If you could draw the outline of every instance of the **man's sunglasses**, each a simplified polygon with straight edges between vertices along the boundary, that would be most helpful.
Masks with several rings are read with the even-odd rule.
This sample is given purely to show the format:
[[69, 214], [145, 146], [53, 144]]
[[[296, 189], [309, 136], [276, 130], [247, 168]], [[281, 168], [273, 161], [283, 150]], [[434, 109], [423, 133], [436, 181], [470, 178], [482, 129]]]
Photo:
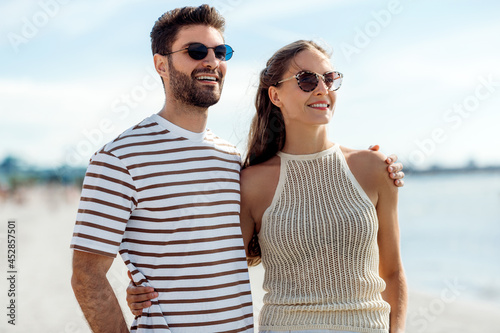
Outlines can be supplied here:
[[205, 58], [208, 54], [208, 49], [213, 49], [215, 54], [216, 58], [221, 61], [226, 61], [230, 60], [232, 56], [234, 51], [230, 46], [226, 44], [222, 44], [215, 47], [208, 47], [201, 43], [193, 43], [186, 48], [168, 53], [164, 55], [169, 55], [175, 53], [187, 50], [190, 57], [195, 60], [201, 60]]
[[335, 91], [339, 89], [342, 83], [343, 78], [343, 74], [336, 71], [328, 72], [322, 75], [311, 71], [302, 71], [297, 74], [291, 77], [282, 80], [276, 83], [275, 85], [295, 78], [301, 90], [305, 92], [310, 92], [317, 88], [319, 81], [319, 77], [323, 80], [328, 90]]

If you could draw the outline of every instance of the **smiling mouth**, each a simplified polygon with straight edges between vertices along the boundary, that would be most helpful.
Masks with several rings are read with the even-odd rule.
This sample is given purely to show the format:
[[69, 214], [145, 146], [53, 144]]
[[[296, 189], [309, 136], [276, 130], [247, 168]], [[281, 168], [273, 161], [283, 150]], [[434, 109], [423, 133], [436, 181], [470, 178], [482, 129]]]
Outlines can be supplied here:
[[211, 76], [205, 76], [201, 75], [201, 76], [196, 77], [196, 80], [203, 82], [216, 82], [219, 80], [215, 77]]
[[329, 104], [325, 103], [316, 103], [308, 105], [309, 107], [316, 108], [329, 108], [330, 106]]

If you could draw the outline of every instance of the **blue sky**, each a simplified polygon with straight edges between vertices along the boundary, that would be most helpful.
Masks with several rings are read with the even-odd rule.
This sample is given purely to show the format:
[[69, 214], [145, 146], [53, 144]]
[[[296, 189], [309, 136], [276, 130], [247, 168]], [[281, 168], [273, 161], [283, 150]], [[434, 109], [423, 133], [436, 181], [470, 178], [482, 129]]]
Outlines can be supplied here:
[[296, 39], [311, 39], [331, 45], [334, 66], [345, 75], [329, 134], [332, 140], [346, 146], [361, 149], [378, 142], [386, 153], [396, 152], [404, 163], [419, 167], [440, 164], [450, 166], [467, 164], [472, 158], [479, 165], [500, 164], [500, 78], [499, 1], [466, 1], [352, 0], [266, 1], [262, 0], [172, 1], [105, 0], [101, 1], [42, 0], [38, 1], [1, 1], [0, 6], [0, 114], [0, 158], [12, 154], [32, 163], [46, 166], [69, 165], [86, 165], [91, 154], [124, 130], [161, 109], [164, 99], [161, 83], [153, 68], [149, 34], [156, 19], [164, 12], [176, 7], [206, 3], [216, 6], [226, 18], [226, 42], [236, 50], [228, 65], [228, 71], [221, 101], [210, 110], [209, 127], [220, 136], [238, 145], [243, 152], [250, 120], [253, 114], [253, 100], [258, 73], [275, 50]]

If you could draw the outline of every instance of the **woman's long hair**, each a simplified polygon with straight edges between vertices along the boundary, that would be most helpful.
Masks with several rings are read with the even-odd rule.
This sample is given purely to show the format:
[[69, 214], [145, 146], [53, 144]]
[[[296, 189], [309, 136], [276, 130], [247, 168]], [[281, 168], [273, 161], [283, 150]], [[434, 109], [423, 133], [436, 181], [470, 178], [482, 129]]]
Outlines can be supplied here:
[[[259, 85], [255, 101], [256, 113], [252, 121], [248, 139], [247, 154], [243, 164], [243, 168], [265, 162], [271, 158], [284, 147], [286, 136], [284, 120], [280, 109], [271, 102], [268, 92], [269, 87], [276, 86], [278, 81], [281, 80], [295, 57], [299, 52], [310, 49], [315, 49], [321, 52], [328, 57], [330, 56], [326, 50], [313, 41], [299, 40], [285, 46], [276, 52], [268, 61], [265, 68], [261, 71], [260, 76]], [[249, 254], [247, 261], [249, 266], [255, 266], [259, 264], [261, 260], [261, 252], [257, 236], [255, 232], [249, 245]]]

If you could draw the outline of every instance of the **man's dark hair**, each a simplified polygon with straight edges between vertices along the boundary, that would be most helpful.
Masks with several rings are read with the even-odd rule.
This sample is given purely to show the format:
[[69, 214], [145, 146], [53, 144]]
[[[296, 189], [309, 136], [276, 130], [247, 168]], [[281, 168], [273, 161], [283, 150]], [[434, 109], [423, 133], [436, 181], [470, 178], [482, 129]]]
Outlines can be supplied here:
[[183, 27], [194, 25], [206, 25], [217, 29], [222, 35], [224, 31], [225, 20], [215, 8], [205, 4], [198, 7], [186, 7], [174, 9], [163, 14], [156, 22], [150, 34], [153, 54], [157, 53], [164, 55], [172, 51], [171, 48], [177, 37], [178, 31]]

